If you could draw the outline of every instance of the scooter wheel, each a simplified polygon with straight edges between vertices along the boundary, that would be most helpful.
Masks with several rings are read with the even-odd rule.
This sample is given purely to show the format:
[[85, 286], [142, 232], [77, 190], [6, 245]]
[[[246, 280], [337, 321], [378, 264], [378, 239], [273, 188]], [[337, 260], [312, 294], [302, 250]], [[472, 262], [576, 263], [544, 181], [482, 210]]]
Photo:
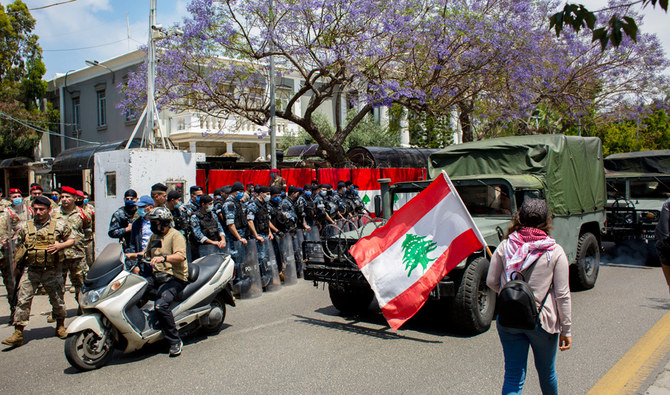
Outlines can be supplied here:
[[105, 342], [101, 345], [102, 338], [91, 330], [84, 330], [84, 331], [68, 335], [65, 341], [64, 349], [66, 358], [71, 365], [76, 368], [84, 371], [97, 369], [103, 366], [108, 362], [112, 355], [114, 350], [114, 339], [109, 332], [105, 338]]
[[202, 327], [202, 331], [206, 334], [213, 334], [218, 333], [223, 325], [226, 313], [226, 305], [224, 299], [219, 295], [210, 303], [211, 310], [204, 323]]

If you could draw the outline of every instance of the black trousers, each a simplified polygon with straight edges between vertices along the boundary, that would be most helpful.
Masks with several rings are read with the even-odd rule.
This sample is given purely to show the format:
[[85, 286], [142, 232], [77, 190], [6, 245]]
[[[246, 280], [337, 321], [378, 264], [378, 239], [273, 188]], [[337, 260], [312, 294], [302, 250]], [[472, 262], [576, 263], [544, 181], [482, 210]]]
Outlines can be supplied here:
[[155, 304], [155, 311], [158, 317], [160, 326], [165, 338], [169, 344], [176, 344], [181, 341], [174, 319], [171, 309], [171, 305], [175, 301], [176, 297], [185, 287], [186, 283], [172, 276], [169, 281], [158, 285], [152, 276], [147, 279], [151, 288], [158, 289]]

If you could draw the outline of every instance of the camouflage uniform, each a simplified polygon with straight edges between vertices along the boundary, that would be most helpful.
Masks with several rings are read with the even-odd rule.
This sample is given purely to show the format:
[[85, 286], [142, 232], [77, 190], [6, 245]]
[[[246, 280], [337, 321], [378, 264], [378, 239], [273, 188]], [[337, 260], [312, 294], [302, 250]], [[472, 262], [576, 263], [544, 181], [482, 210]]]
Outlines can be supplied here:
[[0, 269], [10, 305], [10, 309], [13, 309], [14, 301], [13, 302], [15, 288], [13, 273], [15, 265], [13, 257], [16, 246], [17, 246], [15, 238], [20, 228], [24, 226], [26, 221], [32, 217], [32, 212], [29, 207], [23, 206], [21, 211], [16, 211], [12, 205], [4, 209], [0, 215]]
[[63, 285], [68, 271], [70, 274], [70, 280], [75, 290], [76, 299], [78, 300], [79, 293], [82, 286], [86, 270], [86, 261], [84, 242], [84, 229], [88, 226], [86, 216], [81, 208], [75, 206], [71, 211], [67, 212], [61, 207], [56, 211], [67, 222], [75, 239], [75, 245], [64, 250], [65, 260], [63, 267]]
[[70, 228], [66, 222], [60, 219], [49, 218], [45, 223], [39, 224], [30, 219], [19, 231], [17, 237], [17, 245], [25, 245], [26, 251], [24, 256], [20, 263], [24, 267], [22, 277], [18, 287], [18, 299], [13, 321], [14, 325], [26, 326], [29, 320], [32, 300], [36, 290], [40, 285], [44, 286], [52, 306], [52, 316], [57, 319], [64, 319], [66, 315], [65, 304], [63, 298], [63, 280], [61, 264], [62, 260], [62, 253], [50, 254], [46, 251], [46, 247], [57, 242], [63, 242], [74, 237]]
[[95, 210], [93, 206], [89, 204], [85, 204], [82, 208], [87, 219], [84, 222], [84, 244], [86, 259], [86, 264], [89, 269], [94, 263], [94, 240], [95, 218]]

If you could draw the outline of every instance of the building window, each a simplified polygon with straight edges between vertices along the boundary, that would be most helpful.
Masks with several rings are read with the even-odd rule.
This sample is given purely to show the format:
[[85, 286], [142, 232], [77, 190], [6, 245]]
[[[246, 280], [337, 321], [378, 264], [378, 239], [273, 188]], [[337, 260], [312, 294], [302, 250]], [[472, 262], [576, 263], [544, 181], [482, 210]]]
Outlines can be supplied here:
[[105, 178], [106, 184], [106, 197], [115, 197], [116, 195], [116, 191], [117, 187], [116, 182], [116, 173], [114, 172], [107, 172], [109, 173], [105, 173], [106, 179]]
[[80, 98], [77, 97], [72, 99], [73, 118], [72, 122], [73, 124], [74, 133], [76, 134], [81, 130], [80, 117]]
[[106, 120], [106, 95], [104, 90], [97, 92], [97, 127], [103, 127], [107, 125]]

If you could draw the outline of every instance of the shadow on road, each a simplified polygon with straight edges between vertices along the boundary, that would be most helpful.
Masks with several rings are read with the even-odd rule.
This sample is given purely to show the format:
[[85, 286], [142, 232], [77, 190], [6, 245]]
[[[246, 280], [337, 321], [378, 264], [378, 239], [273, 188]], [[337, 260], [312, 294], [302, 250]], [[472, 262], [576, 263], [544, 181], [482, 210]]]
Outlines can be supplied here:
[[377, 329], [364, 326], [357, 324], [366, 321], [356, 321], [356, 320], [346, 323], [334, 321], [328, 321], [315, 318], [298, 315], [293, 315], [298, 318], [297, 322], [302, 322], [308, 324], [344, 331], [377, 338], [381, 339], [392, 340], [400, 339], [407, 340], [411, 340], [424, 343], [442, 343], [441, 341], [421, 339], [413, 337], [401, 335], [396, 332], [391, 332], [389, 327]]
[[669, 300], [665, 298], [647, 298], [650, 303], [650, 304], [642, 306], [648, 308], [660, 310], [670, 310], [670, 300]]
[[[324, 326], [347, 331], [358, 333], [358, 328], [348, 328], [348, 326], [357, 323], [364, 323], [384, 326], [385, 328], [378, 330], [394, 336], [389, 339], [403, 337], [400, 333], [407, 331], [414, 331], [436, 336], [446, 336], [462, 338], [469, 338], [477, 335], [466, 335], [462, 333], [449, 321], [450, 313], [447, 304], [443, 301], [428, 301], [418, 313], [404, 324], [397, 332], [392, 332], [383, 316], [374, 302], [369, 311], [363, 314], [348, 316], [341, 314], [334, 306], [330, 306], [317, 309], [315, 312], [328, 316], [335, 317], [340, 317], [350, 320], [350, 323], [345, 323], [301, 316], [301, 318], [309, 319], [311, 324]], [[360, 333], [374, 336], [376, 334], [365, 333]]]

